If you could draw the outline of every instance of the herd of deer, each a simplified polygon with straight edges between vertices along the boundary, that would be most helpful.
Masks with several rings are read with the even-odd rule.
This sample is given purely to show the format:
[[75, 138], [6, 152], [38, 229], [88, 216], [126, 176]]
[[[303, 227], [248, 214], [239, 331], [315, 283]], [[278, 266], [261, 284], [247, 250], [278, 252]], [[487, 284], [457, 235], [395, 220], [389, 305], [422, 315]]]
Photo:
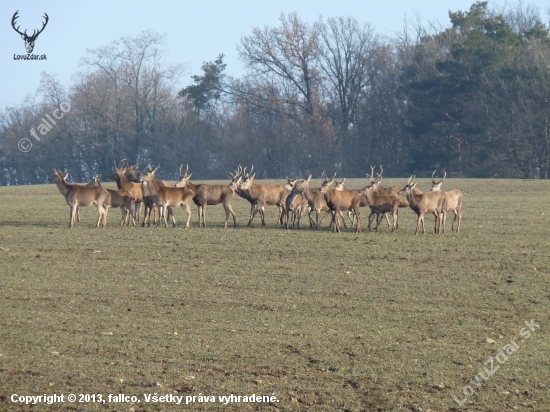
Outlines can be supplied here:
[[[277, 206], [279, 210], [277, 223], [282, 225], [300, 228], [301, 217], [307, 212], [311, 228], [318, 228], [330, 213], [332, 232], [340, 232], [340, 219], [347, 228], [343, 212], [347, 212], [351, 225], [356, 227], [356, 232], [361, 232], [360, 208], [368, 206], [371, 211], [368, 221], [368, 230], [376, 217], [376, 232], [384, 215], [389, 228], [390, 224], [388, 216], [391, 212], [393, 219], [392, 232], [398, 229], [398, 208], [409, 207], [418, 215], [415, 236], [422, 223], [422, 233], [425, 234], [424, 215], [435, 214], [435, 232], [444, 234], [446, 215], [450, 212], [454, 213], [452, 232], [457, 222], [456, 233], [460, 231], [461, 211], [463, 195], [458, 189], [443, 193], [440, 188], [447, 174], [438, 182], [434, 181], [435, 170], [432, 176], [432, 188], [430, 193], [423, 193], [411, 182], [414, 176], [410, 177], [405, 187], [381, 187], [383, 168], [375, 179], [374, 169], [371, 165], [370, 183], [361, 190], [349, 190], [344, 187], [345, 178], [332, 187], [336, 174], [331, 178], [323, 177], [322, 187], [314, 189], [310, 187], [311, 175], [305, 180], [287, 178], [287, 184], [254, 184], [253, 166], [248, 174], [240, 165], [235, 172], [230, 174], [231, 182], [227, 185], [192, 184], [187, 169], [183, 175], [180, 166], [180, 178], [173, 187], [166, 182], [155, 177], [158, 167], [142, 173], [134, 166], [130, 166], [125, 159], [108, 178], [116, 182], [118, 190], [102, 189], [99, 175], [86, 186], [67, 183], [68, 174], [64, 175], [57, 169], [47, 182], [56, 184], [70, 208], [70, 227], [80, 220], [78, 207], [94, 204], [98, 210], [98, 219], [96, 227], [106, 226], [108, 208], [120, 208], [122, 213], [121, 225], [134, 225], [140, 216], [141, 203], [145, 206], [142, 226], [150, 226], [151, 211], [157, 228], [163, 220], [165, 228], [170, 217], [175, 228], [174, 207], [181, 206], [188, 214], [186, 229], [190, 226], [192, 201], [198, 206], [199, 227], [206, 228], [206, 206], [222, 203], [226, 214], [225, 229], [230, 215], [236, 228], [236, 215], [231, 203], [235, 193], [250, 202], [251, 206], [248, 227], [252, 224], [254, 217], [259, 213], [264, 227], [266, 206]], [[319, 222], [319, 214], [324, 211], [324, 215]]]

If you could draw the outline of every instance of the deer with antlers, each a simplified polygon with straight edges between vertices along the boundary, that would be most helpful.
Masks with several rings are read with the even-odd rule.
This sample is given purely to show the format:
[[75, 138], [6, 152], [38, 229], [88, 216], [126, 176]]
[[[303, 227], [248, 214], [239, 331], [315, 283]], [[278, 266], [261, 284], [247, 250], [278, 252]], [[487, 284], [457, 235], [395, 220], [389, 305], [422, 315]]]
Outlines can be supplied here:
[[134, 215], [137, 221], [140, 213], [140, 207], [144, 197], [141, 183], [137, 183], [128, 181], [125, 175], [125, 170], [121, 170], [117, 166], [114, 173], [108, 176], [109, 179], [115, 181], [118, 189], [126, 190], [132, 197], [134, 201], [135, 207], [135, 211]]
[[341, 211], [346, 210], [351, 210], [357, 219], [356, 229], [356, 233], [361, 232], [360, 221], [360, 214], [357, 199], [361, 196], [358, 192], [344, 191], [338, 191], [331, 187], [331, 186], [335, 179], [336, 172], [332, 179], [325, 178], [319, 192], [324, 194], [327, 205], [332, 212], [333, 232], [340, 232], [340, 226], [338, 217]]
[[[330, 210], [326, 202], [324, 194], [320, 192], [320, 188], [315, 189], [311, 189], [310, 184], [312, 176], [311, 174], [307, 179], [298, 182], [298, 188], [303, 189], [303, 194], [307, 201], [310, 209], [310, 227], [314, 226], [317, 230], [323, 222], [326, 217], [330, 214]], [[340, 215], [344, 224], [345, 228], [347, 228], [342, 212]], [[322, 217], [320, 222], [319, 220], [319, 215], [323, 210], [325, 213]], [[316, 215], [315, 223], [311, 215], [314, 211]], [[322, 176], [324, 180], [324, 171]]]
[[66, 182], [61, 171], [54, 169], [54, 175], [48, 178], [48, 182], [56, 185], [70, 207], [70, 219], [69, 228], [73, 227], [78, 207], [84, 206], [88, 206], [92, 204], [96, 205], [98, 210], [98, 219], [96, 227], [105, 226], [107, 222], [106, 220], [108, 199], [109, 195], [107, 191], [100, 187], [89, 187], [72, 184]]
[[19, 29], [20, 26], [16, 27], [16, 21], [18, 17], [18, 10], [13, 15], [11, 23], [14, 30], [19, 34], [20, 34], [25, 43], [25, 47], [28, 53], [32, 53], [34, 48], [35, 42], [40, 33], [44, 30], [49, 20], [48, 14], [44, 13], [45, 22], [43, 22], [43, 27], [39, 30], [33, 30], [33, 34], [30, 36], [27, 35], [27, 29], [22, 33]]
[[436, 217], [435, 227], [434, 229], [437, 234], [438, 232], [438, 221], [440, 217], [441, 206], [440, 202], [441, 192], [436, 192], [422, 193], [415, 190], [416, 183], [410, 183], [414, 176], [411, 176], [404, 188], [397, 193], [402, 196], [406, 196], [411, 208], [418, 216], [415, 234], [416, 236], [418, 234], [420, 223], [422, 223], [422, 234], [425, 234], [424, 219], [424, 215], [433, 213]]
[[[160, 220], [164, 219], [165, 229], [167, 226], [166, 209], [169, 207], [175, 207], [180, 206], [188, 213], [188, 217], [185, 228], [189, 228], [192, 214], [191, 204], [195, 195], [194, 191], [186, 187], [172, 187], [160, 186], [157, 181], [155, 174], [159, 167], [149, 171], [145, 174], [141, 174], [141, 178], [146, 182], [147, 182], [155, 203], [159, 206], [160, 214]], [[172, 215], [173, 227], [176, 226], [174, 215]], [[160, 221], [159, 222], [156, 227], [160, 227]]]
[[379, 195], [375, 193], [372, 183], [361, 190], [359, 193], [364, 196], [371, 211], [368, 221], [368, 227], [371, 231], [371, 224], [375, 216], [376, 218], [376, 228], [373, 230], [377, 231], [380, 223], [385, 214], [386, 218], [388, 213], [392, 213], [393, 223], [392, 231], [395, 232], [398, 228], [398, 210], [400, 206], [400, 200], [397, 195]]
[[253, 220], [257, 212], [260, 212], [262, 222], [262, 226], [265, 226], [265, 216], [263, 212], [265, 206], [277, 205], [279, 209], [279, 215], [277, 223], [282, 225], [283, 215], [285, 211], [286, 199], [291, 190], [291, 188], [287, 185], [262, 184], [258, 185], [253, 182], [255, 174], [252, 174], [253, 170], [253, 165], [249, 174], [245, 174], [243, 179], [239, 183], [238, 187], [244, 198], [248, 200], [251, 204], [251, 215], [247, 226], [251, 226]]
[[[122, 218], [120, 226], [124, 226], [126, 223], [129, 227], [131, 221], [135, 228], [135, 219], [133, 215], [133, 211], [134, 203], [133, 199], [131, 195], [128, 191], [121, 189], [115, 190], [109, 189], [105, 189], [109, 194], [109, 200], [107, 204], [107, 214], [108, 212], [108, 208], [120, 208], [122, 214]], [[100, 175], [96, 175], [94, 179], [86, 185], [89, 187], [97, 186], [102, 187], [100, 180]]]
[[189, 167], [187, 164], [187, 168], [184, 174], [182, 174], [183, 163], [180, 167], [180, 178], [175, 185], [175, 187], [186, 187], [193, 191], [195, 194], [192, 201], [198, 206], [199, 222], [199, 228], [201, 227], [206, 228], [205, 218], [206, 206], [209, 205], [216, 205], [222, 202], [226, 215], [224, 229], [227, 228], [229, 216], [231, 213], [234, 223], [234, 228], [236, 228], [236, 215], [231, 203], [234, 193], [234, 192], [228, 185], [219, 185], [193, 184], [190, 180], [192, 174], [188, 174]]
[[436, 171], [434, 171], [432, 175], [432, 185], [431, 192], [440, 192], [442, 193], [441, 201], [441, 213], [437, 230], [439, 234], [441, 231], [441, 222], [443, 225], [442, 233], [445, 234], [445, 222], [447, 213], [452, 211], [454, 214], [454, 219], [452, 225], [452, 233], [454, 230], [455, 223], [458, 219], [456, 234], [460, 229], [461, 215], [462, 217], [461, 210], [463, 198], [463, 194], [459, 190], [455, 189], [449, 192], [442, 192], [441, 188], [443, 182], [446, 176], [446, 171], [441, 181], [437, 182], [433, 179]]

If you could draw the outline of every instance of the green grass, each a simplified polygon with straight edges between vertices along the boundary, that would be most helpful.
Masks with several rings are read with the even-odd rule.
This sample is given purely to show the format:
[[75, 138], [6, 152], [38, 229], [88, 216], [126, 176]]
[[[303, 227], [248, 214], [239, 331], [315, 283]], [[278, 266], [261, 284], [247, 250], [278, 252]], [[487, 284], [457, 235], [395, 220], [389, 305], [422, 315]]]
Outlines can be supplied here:
[[[461, 234], [448, 232], [443, 237], [433, 234], [433, 217], [426, 218], [428, 234], [413, 236], [417, 217], [411, 210], [400, 210], [400, 231], [392, 234], [383, 222], [382, 231], [356, 234], [349, 229], [334, 235], [326, 227], [291, 231], [275, 226], [277, 208], [267, 207], [268, 227], [262, 228], [257, 216], [253, 228], [245, 228], [250, 205], [240, 197], [233, 200], [239, 228], [222, 230], [225, 215], [221, 205], [207, 207], [207, 230], [197, 229], [197, 210], [193, 207], [192, 229], [184, 230], [185, 213], [176, 209], [177, 228], [118, 228], [120, 211], [111, 211], [108, 228], [93, 229], [98, 214], [94, 208], [81, 208], [81, 222], [68, 230], [69, 209], [55, 186], [0, 187], [0, 247], [10, 250], [0, 251], [0, 410], [30, 410], [28, 406], [11, 403], [10, 394], [122, 394], [139, 396], [140, 403], [37, 405], [32, 410], [210, 410], [218, 408], [238, 410], [463, 411], [550, 410], [550, 264], [549, 217], [550, 181], [471, 180], [447, 179], [443, 189], [459, 188], [465, 194]], [[142, 394], [188, 395], [275, 395], [280, 401], [268, 404], [194, 405], [146, 404]], [[462, 391], [485, 366], [484, 362], [515, 337], [520, 348], [460, 406], [451, 397], [464, 398]], [[531, 318], [540, 323], [540, 329], [520, 344], [519, 332]], [[403, 185], [406, 179], [386, 179], [384, 185]], [[428, 179], [419, 179], [419, 189], [429, 191]], [[352, 180], [347, 187], [361, 187], [365, 180]]]

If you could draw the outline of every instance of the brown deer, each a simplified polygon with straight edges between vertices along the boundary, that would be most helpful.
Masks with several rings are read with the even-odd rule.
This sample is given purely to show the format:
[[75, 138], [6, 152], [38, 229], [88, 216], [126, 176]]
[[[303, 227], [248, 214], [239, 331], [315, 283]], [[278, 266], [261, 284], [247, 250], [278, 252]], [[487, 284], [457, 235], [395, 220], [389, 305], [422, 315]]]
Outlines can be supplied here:
[[[338, 191], [349, 191], [354, 192], [360, 194], [360, 189], [349, 189], [344, 186], [345, 181], [345, 177], [341, 182], [335, 182], [335, 187], [334, 189]], [[366, 197], [363, 195], [359, 196], [358, 197], [358, 207], [367, 207], [368, 203]], [[353, 213], [349, 210], [348, 209], [347, 214], [352, 226], [356, 226], [355, 217]]]
[[[130, 227], [130, 221], [135, 228], [135, 219], [133, 215], [133, 211], [134, 203], [133, 199], [131, 195], [128, 191], [121, 189], [115, 190], [109, 189], [105, 189], [109, 194], [109, 201], [107, 205], [107, 214], [108, 212], [108, 208], [120, 208], [122, 214], [122, 218], [120, 226], [124, 226], [126, 224]], [[100, 175], [96, 175], [94, 179], [86, 185], [89, 187], [97, 186], [102, 187], [100, 180]]]
[[432, 175], [432, 185], [431, 192], [440, 192], [442, 193], [440, 209], [441, 211], [437, 232], [441, 233], [441, 222], [443, 225], [442, 233], [445, 234], [445, 222], [447, 213], [452, 211], [454, 214], [454, 218], [452, 226], [452, 233], [454, 230], [455, 223], [458, 219], [456, 234], [460, 231], [461, 214], [461, 210], [463, 198], [463, 194], [459, 190], [455, 189], [449, 192], [441, 192], [441, 186], [446, 176], [446, 171], [441, 181], [436, 182], [433, 178], [436, 171], [434, 171]]
[[106, 226], [106, 210], [109, 194], [102, 187], [89, 187], [72, 184], [68, 184], [64, 179], [62, 172], [54, 169], [54, 175], [47, 179], [49, 183], [55, 183], [61, 193], [65, 198], [66, 202], [70, 207], [70, 219], [69, 228], [72, 228], [74, 223], [76, 213], [79, 206], [88, 206], [92, 204], [96, 205], [98, 210], [98, 221], [95, 227]]
[[246, 197], [245, 198], [250, 202], [252, 207], [251, 209], [252, 213], [247, 226], [251, 226], [253, 219], [258, 211], [260, 212], [262, 220], [262, 226], [265, 226], [265, 216], [263, 212], [263, 207], [266, 206], [276, 205], [279, 209], [279, 217], [277, 223], [282, 225], [283, 214], [285, 211], [286, 199], [291, 189], [288, 185], [262, 184], [258, 185], [253, 182], [255, 174], [251, 175], [253, 169], [253, 165], [251, 170], [239, 184], [239, 188]]
[[[157, 182], [155, 174], [158, 169], [158, 167], [153, 170], [149, 171], [145, 174], [141, 174], [141, 178], [146, 182], [147, 182], [155, 203], [159, 206], [161, 219], [164, 220], [165, 228], [167, 227], [166, 209], [169, 207], [175, 207], [180, 206], [189, 214], [185, 228], [189, 228], [192, 213], [191, 206], [195, 193], [190, 189], [186, 187], [181, 188], [177, 187], [172, 187], [160, 186]], [[173, 227], [176, 226], [174, 215], [172, 215]], [[160, 225], [160, 220], [157, 226], [158, 228]]]
[[[297, 219], [297, 228], [300, 229], [300, 223], [302, 215], [306, 212], [309, 206], [307, 200], [303, 194], [303, 189], [298, 184], [298, 178], [292, 180], [287, 177], [288, 185], [292, 187], [292, 189], [285, 202], [285, 207], [286, 211], [285, 216], [285, 228], [288, 229], [288, 223], [291, 212], [292, 214], [291, 228], [293, 229]], [[308, 213], [310, 220], [310, 227], [312, 224], [311, 217]]]
[[361, 232], [360, 221], [360, 214], [357, 200], [360, 195], [356, 192], [344, 191], [337, 191], [333, 188], [331, 186], [336, 176], [336, 173], [332, 179], [325, 178], [319, 191], [324, 194], [327, 205], [332, 212], [333, 232], [340, 232], [340, 226], [338, 217], [341, 211], [345, 210], [349, 210], [353, 212], [357, 218], [356, 233]]
[[[142, 185], [144, 211], [144, 219], [142, 223], [143, 228], [147, 222], [148, 228], [150, 224], [150, 216], [152, 210], [153, 212], [155, 225], [157, 222], [157, 214], [158, 208], [152, 199], [151, 194], [146, 183], [143, 182], [137, 175], [137, 173], [141, 173], [138, 168], [138, 164], [130, 166], [127, 159], [123, 159], [118, 167], [123, 171], [126, 178], [129, 182], [138, 183]], [[163, 180], [157, 179], [158, 185], [169, 187], [169, 183]], [[171, 207], [168, 210], [168, 218], [169, 220], [173, 211]], [[139, 213], [137, 213], [136, 220], [140, 219]], [[149, 166], [148, 171], [152, 170]], [[121, 167], [125, 165], [125, 167]]]
[[[320, 192], [320, 188], [315, 189], [311, 189], [310, 184], [312, 176], [311, 174], [307, 179], [298, 182], [298, 188], [303, 189], [304, 196], [308, 202], [309, 208], [311, 209], [310, 214], [310, 226], [318, 229], [323, 222], [326, 217], [330, 214], [330, 210], [326, 202], [324, 194]], [[319, 213], [325, 210], [325, 213], [322, 217], [320, 222], [319, 220]], [[341, 217], [345, 227], [347, 228], [342, 212], [339, 217]], [[316, 215], [315, 223], [311, 215], [314, 211]]]
[[199, 222], [199, 228], [202, 227], [206, 228], [205, 218], [206, 206], [209, 205], [216, 205], [222, 202], [226, 215], [224, 229], [227, 228], [229, 216], [231, 213], [234, 223], [234, 228], [236, 228], [236, 215], [231, 203], [234, 193], [234, 192], [228, 185], [221, 185], [193, 184], [190, 180], [192, 174], [188, 174], [189, 165], [184, 174], [182, 174], [183, 163], [180, 167], [180, 178], [175, 185], [175, 187], [186, 187], [192, 190], [195, 194], [193, 201], [198, 206]]
[[372, 221], [375, 216], [377, 221], [375, 231], [377, 231], [380, 223], [385, 214], [387, 218], [387, 213], [392, 213], [393, 219], [393, 224], [392, 231], [395, 232], [398, 228], [398, 210], [400, 205], [400, 201], [397, 195], [379, 195], [375, 193], [372, 183], [361, 190], [359, 193], [364, 196], [372, 213], [369, 216], [368, 227], [370, 231]]
[[[250, 217], [251, 218], [255, 210], [256, 206], [254, 202], [254, 199], [249, 196], [247, 191], [240, 188], [240, 185], [242, 181], [242, 175], [246, 173], [246, 166], [243, 171], [241, 164], [233, 175], [230, 171], [230, 175], [231, 181], [228, 186], [236, 193], [241, 197], [246, 200], [250, 202], [251, 206]], [[263, 220], [263, 215], [265, 211], [265, 207], [263, 205], [259, 211]]]
[[441, 192], [418, 193], [415, 189], [416, 183], [412, 184], [411, 181], [414, 176], [411, 176], [405, 187], [398, 192], [399, 195], [406, 196], [411, 208], [416, 213], [418, 217], [415, 235], [418, 234], [420, 223], [422, 223], [422, 234], [425, 234], [424, 219], [424, 215], [433, 213], [436, 217], [435, 227], [434, 229], [437, 234], [438, 232], [438, 221], [440, 217], [441, 206], [440, 204]]
[[140, 208], [142, 202], [143, 204], [143, 197], [144, 197], [141, 183], [132, 182], [128, 181], [125, 175], [125, 171], [115, 167], [115, 173], [108, 176], [109, 179], [115, 181], [117, 185], [118, 189], [126, 190], [132, 197], [134, 201], [135, 207], [135, 211], [134, 215], [138, 221], [139, 220]]
[[441, 191], [441, 187], [444, 180], [446, 176], [446, 170], [443, 177], [441, 181], [437, 182], [433, 179], [436, 171], [435, 169], [434, 172], [433, 171], [431, 179], [432, 183], [432, 186], [431, 191], [435, 192], [440, 191]]

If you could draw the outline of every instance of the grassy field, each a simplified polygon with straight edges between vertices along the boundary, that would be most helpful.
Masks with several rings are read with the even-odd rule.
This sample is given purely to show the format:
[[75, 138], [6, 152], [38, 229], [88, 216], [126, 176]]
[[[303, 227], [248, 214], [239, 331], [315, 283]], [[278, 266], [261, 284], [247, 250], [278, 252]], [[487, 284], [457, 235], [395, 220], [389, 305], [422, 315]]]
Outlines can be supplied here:
[[[550, 411], [550, 181], [471, 180], [447, 179], [443, 189], [459, 188], [465, 194], [461, 233], [442, 235], [433, 234], [433, 217], [429, 217], [427, 235], [414, 236], [416, 216], [411, 210], [400, 210], [400, 231], [392, 234], [384, 224], [382, 231], [356, 234], [349, 229], [333, 235], [326, 225], [319, 230], [286, 230], [275, 225], [276, 208], [267, 208], [267, 227], [261, 229], [259, 219], [246, 229], [249, 203], [240, 198], [234, 199], [239, 228], [222, 230], [225, 215], [220, 205], [207, 207], [207, 230], [197, 229], [197, 210], [193, 207], [192, 229], [184, 230], [185, 213], [176, 209], [177, 228], [119, 228], [119, 211], [111, 211], [107, 229], [92, 229], [98, 214], [94, 208], [81, 209], [81, 222], [69, 230], [69, 209], [55, 185], [0, 187], [0, 247], [8, 250], [0, 251], [0, 410], [30, 410], [30, 406], [11, 402], [11, 395], [65, 394], [65, 403], [35, 405], [32, 410], [236, 410], [331, 411]], [[69, 403], [67, 394], [124, 394], [141, 400], [133, 403]], [[220, 404], [218, 395], [273, 395], [279, 402]], [[187, 405], [146, 402], [146, 395], [196, 396], [195, 402]], [[526, 338], [526, 322], [532, 319], [540, 326]], [[384, 185], [403, 185], [407, 179], [385, 179]], [[216, 396], [216, 403], [200, 403], [198, 396]], [[429, 191], [428, 179], [418, 179], [420, 190]], [[508, 359], [499, 354], [514, 340]], [[361, 187], [365, 180], [350, 180], [348, 187]], [[487, 375], [493, 356], [495, 373]]]

